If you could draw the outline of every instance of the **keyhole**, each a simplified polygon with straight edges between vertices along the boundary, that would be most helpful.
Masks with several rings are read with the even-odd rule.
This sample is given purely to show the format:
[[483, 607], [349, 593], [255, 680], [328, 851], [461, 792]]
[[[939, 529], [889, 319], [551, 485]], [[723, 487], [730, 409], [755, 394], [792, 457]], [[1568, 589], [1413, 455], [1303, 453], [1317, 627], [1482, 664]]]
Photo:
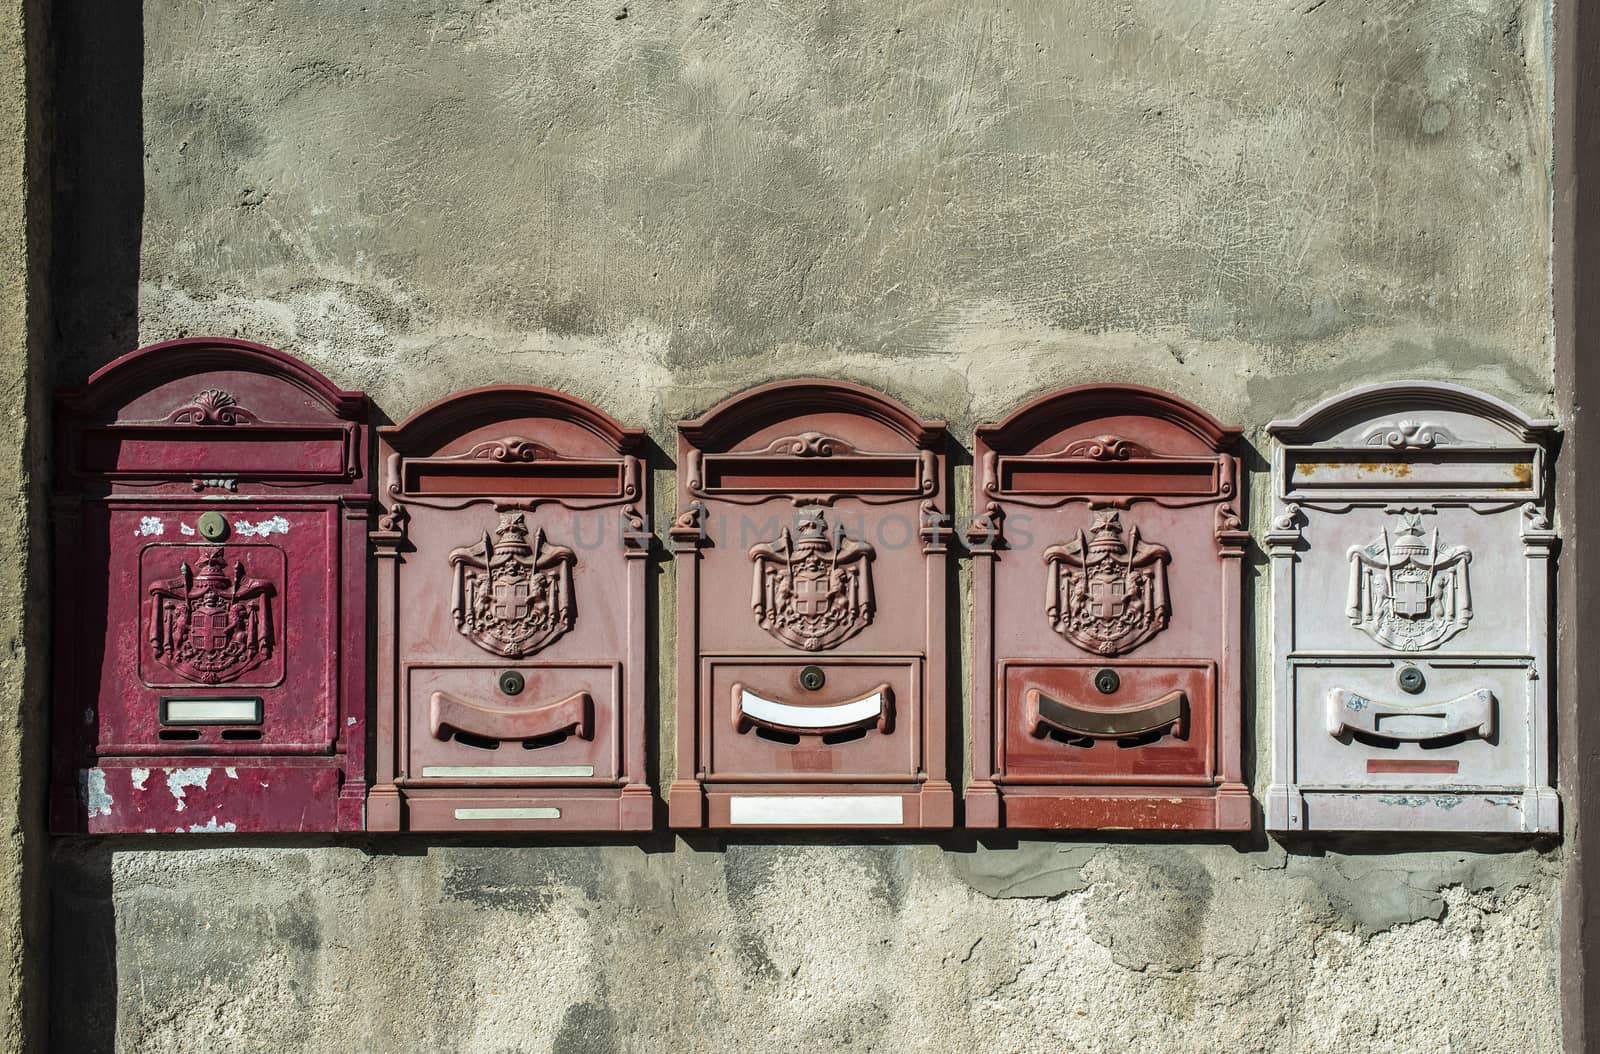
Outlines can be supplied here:
[[1112, 669], [1101, 669], [1095, 674], [1094, 683], [1097, 690], [1106, 695], [1114, 694], [1120, 687], [1120, 676]]
[[514, 670], [505, 670], [498, 676], [498, 684], [501, 691], [508, 696], [514, 696], [520, 694], [525, 689], [525, 678], [521, 672]]
[[1419, 694], [1425, 687], [1426, 681], [1422, 672], [1416, 667], [1409, 666], [1400, 670], [1397, 678], [1399, 686], [1403, 691], [1409, 694]]
[[201, 536], [208, 541], [220, 541], [226, 538], [229, 532], [229, 523], [223, 515], [214, 511], [203, 513], [198, 522], [198, 529]]
[[815, 665], [805, 667], [801, 672], [799, 678], [801, 686], [807, 691], [817, 691], [824, 686], [826, 678], [823, 670]]

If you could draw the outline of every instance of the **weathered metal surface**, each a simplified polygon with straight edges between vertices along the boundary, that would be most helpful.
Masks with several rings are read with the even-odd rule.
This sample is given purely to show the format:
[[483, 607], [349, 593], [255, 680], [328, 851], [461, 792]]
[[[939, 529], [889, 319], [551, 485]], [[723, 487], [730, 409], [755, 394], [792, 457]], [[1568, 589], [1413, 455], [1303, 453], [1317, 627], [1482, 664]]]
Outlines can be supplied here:
[[1063, 390], [1034, 400], [1000, 423], [977, 429], [974, 482], [976, 516], [966, 530], [975, 561], [973, 779], [967, 793], [967, 824], [976, 827], [1243, 829], [1249, 826], [1252, 802], [1241, 780], [1240, 715], [1241, 561], [1248, 538], [1240, 518], [1239, 464], [1231, 449], [1239, 433], [1168, 393], [1132, 386], [1093, 386]]
[[623, 428], [601, 411], [569, 395], [532, 387], [497, 386], [453, 394], [378, 434], [385, 475], [381, 516], [371, 538], [377, 566], [377, 769], [367, 811], [370, 830], [643, 830], [653, 823], [653, 796], [644, 779], [645, 568], [650, 536], [642, 511], [648, 506], [642, 430]]
[[668, 795], [673, 827], [950, 827], [954, 798], [946, 774], [946, 554], [949, 538], [944, 424], [920, 419], [882, 394], [844, 381], [796, 380], [765, 385], [729, 399], [700, 418], [680, 424], [678, 516], [671, 533], [678, 571], [678, 652], [677, 775]]
[[1273, 781], [1267, 800], [1267, 825], [1274, 830], [1339, 829], [1539, 832], [1559, 829], [1559, 802], [1549, 772], [1549, 643], [1550, 561], [1558, 541], [1548, 519], [1546, 479], [1553, 422], [1529, 419], [1507, 404], [1454, 384], [1398, 382], [1361, 388], [1322, 403], [1295, 420], [1272, 423], [1275, 520], [1267, 536], [1272, 564], [1274, 667]]
[[366, 396], [344, 391], [281, 351], [227, 338], [193, 338], [141, 348], [97, 371], [82, 390], [61, 394], [57, 401], [55, 703], [51, 824], [59, 832], [120, 833], [191, 831], [287, 832], [361, 829], [365, 783], [366, 532], [371, 507]]

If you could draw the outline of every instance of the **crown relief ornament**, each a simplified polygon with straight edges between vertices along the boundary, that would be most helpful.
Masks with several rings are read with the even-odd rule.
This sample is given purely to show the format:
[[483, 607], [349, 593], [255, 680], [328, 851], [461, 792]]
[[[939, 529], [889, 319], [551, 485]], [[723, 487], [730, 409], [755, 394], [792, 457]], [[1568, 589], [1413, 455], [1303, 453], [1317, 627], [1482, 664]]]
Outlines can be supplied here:
[[1353, 625], [1382, 646], [1405, 651], [1434, 649], [1466, 628], [1472, 617], [1468, 568], [1472, 553], [1464, 546], [1442, 547], [1438, 529], [1426, 533], [1417, 513], [1405, 513], [1391, 538], [1388, 526], [1382, 527], [1378, 540], [1349, 549], [1350, 573], [1346, 613]]
[[1117, 510], [1096, 510], [1088, 533], [1080, 529], [1072, 540], [1047, 548], [1043, 555], [1051, 570], [1047, 578], [1046, 615], [1056, 632], [1088, 652], [1108, 656], [1124, 653], [1145, 642], [1169, 624], [1170, 608], [1166, 572], [1171, 553], [1163, 546], [1143, 541], [1135, 524], [1125, 530]]
[[476, 544], [451, 550], [448, 558], [454, 572], [452, 614], [459, 631], [483, 649], [498, 655], [517, 659], [535, 653], [569, 630], [576, 621], [571, 571], [577, 559], [570, 548], [549, 543], [541, 527], [530, 537], [523, 512], [503, 513], [492, 537], [487, 530]]
[[748, 552], [754, 564], [752, 607], [759, 625], [773, 636], [792, 647], [810, 651], [831, 648], [861, 632], [873, 619], [874, 605], [870, 563], [876, 552], [869, 543], [847, 537], [842, 525], [830, 524], [824, 509], [801, 509], [793, 531], [784, 526], [775, 540], [755, 545]]

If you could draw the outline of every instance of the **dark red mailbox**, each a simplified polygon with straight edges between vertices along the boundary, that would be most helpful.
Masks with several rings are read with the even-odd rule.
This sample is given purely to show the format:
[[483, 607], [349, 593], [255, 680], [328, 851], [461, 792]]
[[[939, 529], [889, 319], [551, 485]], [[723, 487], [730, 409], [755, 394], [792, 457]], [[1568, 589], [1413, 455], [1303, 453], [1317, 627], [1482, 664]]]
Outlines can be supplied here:
[[677, 566], [678, 626], [677, 776], [669, 791], [669, 817], [673, 827], [949, 827], [953, 818], [952, 790], [946, 776], [946, 554], [948, 543], [944, 423], [921, 419], [880, 393], [844, 381], [796, 380], [765, 385], [731, 398], [697, 420], [680, 423], [678, 516], [670, 532]]
[[645, 573], [650, 535], [640, 510], [648, 509], [644, 462], [635, 454], [644, 437], [579, 399], [541, 388], [500, 386], [459, 393], [421, 410], [401, 425], [379, 429], [385, 479], [380, 520], [372, 536], [377, 563], [378, 620], [376, 774], [367, 812], [370, 830], [643, 830], [652, 826], [653, 796], [645, 781]]
[[978, 427], [974, 469], [975, 517], [966, 532], [975, 557], [973, 772], [965, 810], [971, 827], [1247, 829], [1251, 821], [1251, 798], [1241, 781], [1240, 688], [1242, 559], [1248, 539], [1239, 514], [1239, 464], [1230, 450], [1240, 434], [1178, 397], [1136, 386], [1086, 386], [1053, 393], [1021, 407], [1000, 424]]
[[57, 402], [54, 776], [51, 825], [61, 833], [360, 831], [365, 793], [366, 537], [372, 498], [366, 465], [368, 401], [362, 393], [342, 390], [283, 352], [237, 340], [198, 337], [150, 346], [115, 360]]

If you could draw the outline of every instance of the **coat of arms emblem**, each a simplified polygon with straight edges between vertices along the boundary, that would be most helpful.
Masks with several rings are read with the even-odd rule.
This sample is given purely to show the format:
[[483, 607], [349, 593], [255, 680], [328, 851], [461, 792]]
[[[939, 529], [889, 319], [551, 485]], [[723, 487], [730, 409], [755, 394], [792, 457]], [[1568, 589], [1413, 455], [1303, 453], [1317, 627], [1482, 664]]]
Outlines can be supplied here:
[[521, 657], [537, 652], [572, 627], [575, 617], [571, 570], [576, 560], [572, 549], [549, 543], [540, 527], [530, 540], [525, 518], [519, 513], [503, 513], [493, 535], [486, 531], [476, 544], [451, 550], [448, 558], [453, 570], [452, 614], [459, 631], [485, 650], [506, 657]]
[[814, 651], [833, 647], [862, 631], [872, 620], [874, 608], [870, 563], [876, 552], [869, 543], [847, 537], [842, 525], [830, 525], [823, 510], [802, 511], [792, 532], [785, 526], [775, 540], [755, 545], [748, 553], [755, 564], [752, 605], [758, 623], [776, 638], [793, 647]]
[[1044, 558], [1051, 568], [1047, 580], [1046, 613], [1053, 628], [1066, 639], [1097, 655], [1115, 655], [1133, 649], [1167, 626], [1171, 614], [1165, 569], [1171, 555], [1165, 547], [1142, 540], [1136, 525], [1124, 530], [1118, 511], [1097, 511], [1088, 533], [1080, 529], [1072, 540], [1045, 549]]
[[273, 633], [270, 602], [276, 591], [271, 583], [248, 577], [241, 559], [229, 567], [223, 547], [207, 548], [195, 568], [183, 561], [178, 576], [151, 585], [151, 642], [155, 661], [186, 679], [210, 685], [232, 681], [266, 661], [273, 650]]
[[1405, 514], [1392, 536], [1384, 526], [1377, 541], [1348, 550], [1351, 567], [1346, 611], [1351, 623], [1378, 643], [1391, 648], [1408, 651], [1433, 649], [1465, 628], [1472, 617], [1468, 572], [1471, 553], [1465, 546], [1441, 547], [1438, 529], [1427, 535], [1417, 514]]

